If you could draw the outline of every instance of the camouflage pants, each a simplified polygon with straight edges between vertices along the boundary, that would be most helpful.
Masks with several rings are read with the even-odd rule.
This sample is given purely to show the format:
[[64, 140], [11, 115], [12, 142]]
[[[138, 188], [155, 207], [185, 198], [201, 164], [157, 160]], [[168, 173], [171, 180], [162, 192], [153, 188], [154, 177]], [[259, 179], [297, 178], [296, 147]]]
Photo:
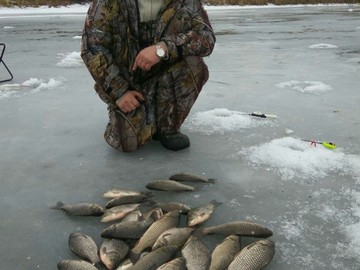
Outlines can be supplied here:
[[[157, 132], [164, 133], [179, 131], [182, 124], [189, 113], [208, 77], [208, 70], [202, 59], [198, 57], [187, 57], [187, 59], [177, 62], [149, 79], [149, 80], [142, 84], [142, 91], [146, 101], [140, 105], [137, 109], [129, 113], [123, 113], [117, 109], [114, 105], [109, 105], [109, 122], [106, 127], [104, 137], [108, 144], [117, 149], [126, 152], [131, 152], [141, 147], [152, 139], [153, 134]], [[191, 68], [194, 64], [200, 72], [196, 75]], [[199, 64], [204, 67], [199, 69]]]

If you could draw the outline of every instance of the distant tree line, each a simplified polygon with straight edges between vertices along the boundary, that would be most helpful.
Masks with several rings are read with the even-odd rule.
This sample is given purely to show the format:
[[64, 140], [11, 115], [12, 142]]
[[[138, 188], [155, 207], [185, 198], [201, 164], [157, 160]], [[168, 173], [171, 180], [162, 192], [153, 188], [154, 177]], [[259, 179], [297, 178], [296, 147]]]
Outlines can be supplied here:
[[[360, 3], [360, 0], [203, 0], [204, 4], [209, 5], [265, 5], [269, 4], [280, 5], [285, 5], [308, 4], [332, 4], [336, 3], [340, 4], [356, 4]], [[6, 7], [15, 6], [24, 6], [33, 7], [46, 5], [51, 6], [64, 6], [74, 4], [86, 4], [92, 1], [76, 0], [0, 0], [0, 6]]]

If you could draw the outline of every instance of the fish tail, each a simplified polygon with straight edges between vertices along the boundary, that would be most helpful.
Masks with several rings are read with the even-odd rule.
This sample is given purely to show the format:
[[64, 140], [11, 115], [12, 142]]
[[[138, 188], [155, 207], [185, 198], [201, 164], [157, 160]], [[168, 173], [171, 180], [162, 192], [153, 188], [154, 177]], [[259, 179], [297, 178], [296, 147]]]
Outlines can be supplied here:
[[129, 257], [131, 262], [134, 264], [139, 260], [140, 256], [141, 253], [139, 253], [133, 250], [131, 250], [130, 253]]
[[199, 239], [201, 239], [205, 237], [205, 234], [202, 228], [198, 228], [194, 230], [192, 234], [194, 236], [198, 238]]
[[103, 265], [100, 261], [92, 264], [98, 269], [103, 269], [100, 267], [103, 267]]
[[61, 210], [62, 208], [65, 204], [60, 201], [58, 201], [56, 205], [51, 207], [50, 208], [50, 209]]
[[215, 207], [216, 207], [223, 204], [223, 203], [218, 201], [214, 199], [214, 200], [211, 201], [211, 202], [214, 206]]
[[148, 207], [156, 205], [156, 202], [150, 199], [148, 199], [144, 200], [141, 204], [143, 206], [147, 206]]
[[218, 180], [215, 178], [209, 178], [207, 182], [210, 183], [214, 183]]
[[111, 238], [111, 234], [109, 233], [108, 229], [104, 229], [101, 233], [100, 236], [104, 238]]
[[140, 193], [148, 198], [151, 198], [155, 196], [151, 191], [144, 191], [146, 192], [142, 192]]

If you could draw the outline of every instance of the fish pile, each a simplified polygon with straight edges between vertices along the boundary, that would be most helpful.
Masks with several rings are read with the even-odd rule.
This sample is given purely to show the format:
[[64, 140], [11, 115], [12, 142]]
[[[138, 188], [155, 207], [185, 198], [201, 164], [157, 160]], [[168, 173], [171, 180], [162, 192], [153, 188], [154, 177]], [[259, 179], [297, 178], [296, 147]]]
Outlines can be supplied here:
[[[154, 201], [152, 191], [142, 191], [114, 188], [104, 193], [104, 197], [109, 200], [104, 207], [93, 203], [84, 203], [66, 204], [59, 202], [52, 208], [62, 210], [69, 215], [80, 216], [100, 216], [102, 223], [113, 222], [109, 226], [102, 230], [100, 235], [103, 240], [99, 248], [91, 236], [77, 232], [69, 234], [68, 245], [70, 250], [80, 258], [78, 259], [64, 259], [57, 264], [58, 270], [94, 270], [98, 269], [121, 270], [151, 270], [155, 269], [164, 270], [224, 270], [257, 270], [264, 269], [273, 259], [275, 252], [275, 243], [269, 239], [273, 234], [271, 230], [264, 226], [251, 221], [244, 220], [228, 222], [213, 226], [204, 226], [203, 223], [209, 219], [215, 210], [222, 203], [214, 200], [192, 208], [180, 202], [172, 202], [162, 203]], [[189, 182], [214, 183], [214, 179], [205, 178], [191, 174], [179, 173], [171, 176], [167, 179], [154, 181], [147, 184], [146, 188], [150, 190], [173, 191], [180, 192], [193, 191], [196, 187], [180, 182]], [[222, 239], [211, 252], [205, 243], [203, 238], [218, 234]], [[258, 239], [242, 247], [240, 239], [244, 237]], [[185, 220], [181, 226], [181, 219]]]

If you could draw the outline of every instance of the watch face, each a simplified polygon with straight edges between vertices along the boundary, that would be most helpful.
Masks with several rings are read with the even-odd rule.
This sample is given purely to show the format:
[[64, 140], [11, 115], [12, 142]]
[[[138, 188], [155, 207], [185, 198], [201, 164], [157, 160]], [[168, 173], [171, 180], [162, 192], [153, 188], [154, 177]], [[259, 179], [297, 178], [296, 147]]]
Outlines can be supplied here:
[[156, 46], [156, 52], [157, 56], [161, 58], [165, 56], [165, 52], [163, 48], [160, 46]]

